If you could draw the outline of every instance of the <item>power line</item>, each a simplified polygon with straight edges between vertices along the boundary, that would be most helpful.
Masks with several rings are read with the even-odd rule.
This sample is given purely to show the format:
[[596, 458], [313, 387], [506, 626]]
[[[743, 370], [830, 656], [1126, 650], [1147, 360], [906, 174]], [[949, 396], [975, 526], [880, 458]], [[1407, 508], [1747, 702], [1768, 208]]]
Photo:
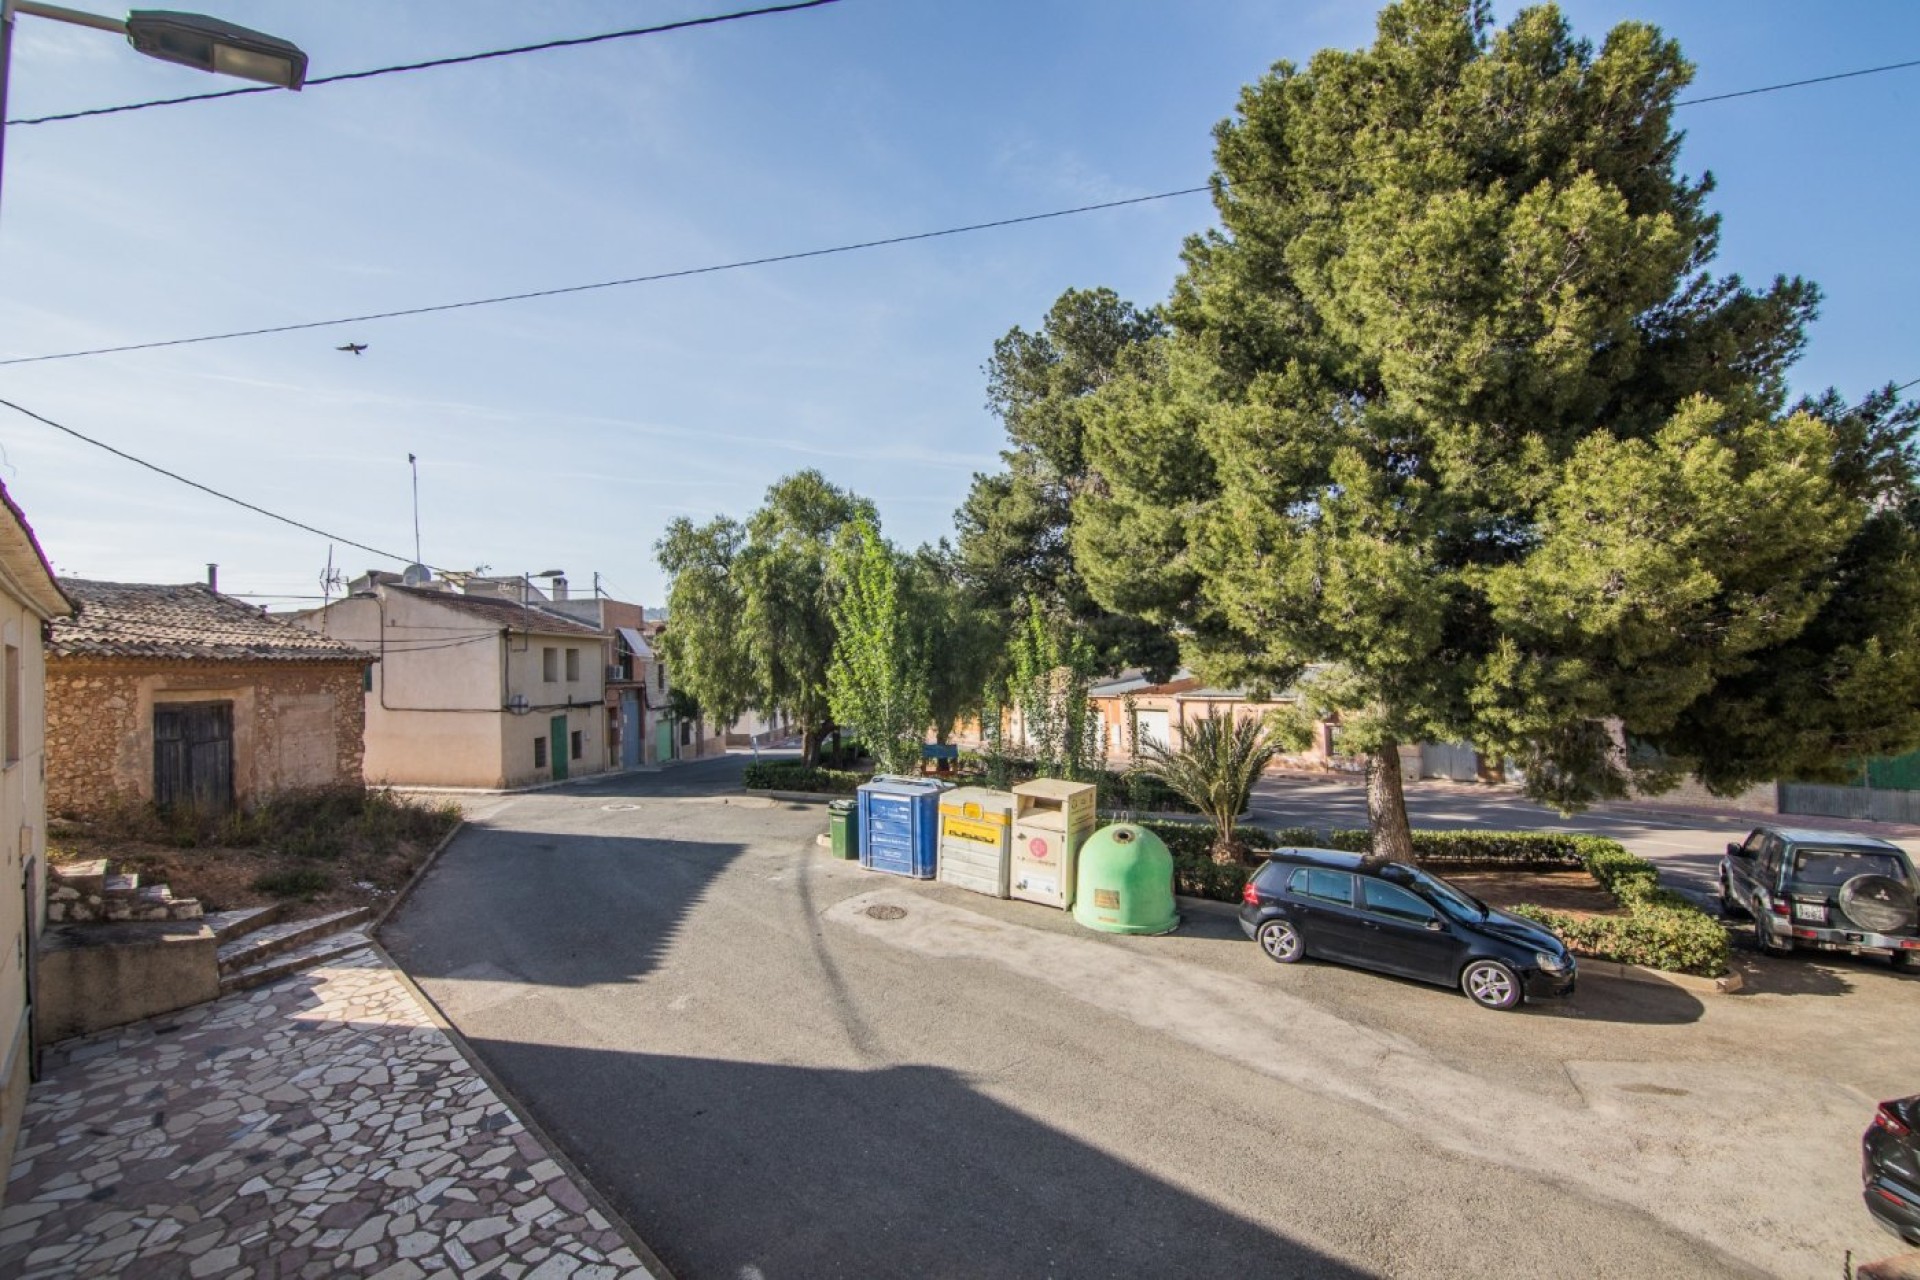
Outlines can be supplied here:
[[327, 538], [393, 561], [408, 563], [407, 557], [352, 540], [280, 514], [193, 480], [103, 442], [6, 399], [0, 397], [0, 405], [151, 471], [232, 504], [301, 530]]
[[1763, 94], [1788, 89], [1916, 67], [1920, 67], [1920, 59], [1838, 73], [1806, 79], [1678, 101], [1674, 104], [1676, 108]]
[[0, 366], [33, 363], [150, 350], [356, 324], [643, 284], [823, 257], [1066, 217], [1089, 212], [1142, 204], [1211, 191], [1209, 184], [1147, 195], [1083, 205], [1070, 208], [814, 249], [596, 282], [345, 317], [114, 346], [0, 360]]
[[[305, 88], [478, 62], [505, 57], [595, 44], [820, 7], [838, 0], [798, 0], [794, 2], [582, 37], [565, 38], [514, 47], [306, 79]], [[29, 126], [196, 102], [280, 91], [278, 86], [260, 85], [6, 121], [9, 126]]]

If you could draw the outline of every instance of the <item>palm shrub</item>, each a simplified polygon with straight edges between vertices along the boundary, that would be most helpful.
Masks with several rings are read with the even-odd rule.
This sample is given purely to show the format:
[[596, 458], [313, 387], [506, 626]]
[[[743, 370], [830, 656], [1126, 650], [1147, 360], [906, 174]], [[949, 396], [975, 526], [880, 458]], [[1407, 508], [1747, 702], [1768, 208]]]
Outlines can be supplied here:
[[1214, 862], [1229, 865], [1241, 861], [1247, 849], [1234, 830], [1239, 815], [1247, 808], [1254, 785], [1281, 745], [1261, 721], [1212, 714], [1184, 725], [1178, 750], [1154, 741], [1141, 743], [1140, 767], [1188, 801], [1213, 824], [1215, 833], [1211, 851]]

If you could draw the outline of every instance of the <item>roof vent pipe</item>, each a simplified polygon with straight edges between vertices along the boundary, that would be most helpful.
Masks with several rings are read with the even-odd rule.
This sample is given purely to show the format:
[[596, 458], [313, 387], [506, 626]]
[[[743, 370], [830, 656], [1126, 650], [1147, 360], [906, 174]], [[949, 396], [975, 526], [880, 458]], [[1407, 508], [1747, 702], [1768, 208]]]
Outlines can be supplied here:
[[210, 562], [207, 565], [207, 586], [210, 591], [218, 593], [218, 564]]

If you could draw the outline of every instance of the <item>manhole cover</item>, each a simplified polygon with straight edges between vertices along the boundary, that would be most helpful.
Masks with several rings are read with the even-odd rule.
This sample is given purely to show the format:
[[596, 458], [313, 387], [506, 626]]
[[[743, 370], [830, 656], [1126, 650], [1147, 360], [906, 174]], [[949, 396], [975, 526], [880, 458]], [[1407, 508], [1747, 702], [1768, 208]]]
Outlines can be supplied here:
[[629, 803], [614, 803], [601, 806], [604, 811], [615, 812], [634, 811], [640, 808], [639, 804]]
[[889, 904], [875, 904], [869, 906], [865, 912], [869, 917], [878, 920], [895, 920], [904, 918], [907, 913], [905, 907]]

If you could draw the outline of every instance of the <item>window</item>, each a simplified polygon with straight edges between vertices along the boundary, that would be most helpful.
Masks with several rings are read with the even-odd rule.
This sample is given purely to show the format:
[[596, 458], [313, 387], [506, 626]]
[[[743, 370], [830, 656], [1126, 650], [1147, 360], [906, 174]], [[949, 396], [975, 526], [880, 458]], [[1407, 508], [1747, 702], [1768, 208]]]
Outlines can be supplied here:
[[1301, 868], [1295, 871], [1290, 881], [1290, 889], [1295, 895], [1344, 906], [1351, 906], [1353, 902], [1353, 876], [1349, 873], [1317, 868]]
[[559, 650], [553, 647], [545, 647], [542, 651], [542, 662], [543, 682], [556, 682], [559, 677]]
[[14, 645], [6, 645], [4, 659], [4, 763], [9, 766], [20, 761], [22, 749], [21, 735], [22, 719], [21, 711], [22, 689], [20, 648]]
[[567, 681], [574, 682], [580, 680], [580, 652], [578, 648], [569, 647], [565, 651], [565, 677]]
[[363, 692], [371, 692], [373, 688], [373, 668], [372, 664], [367, 664], [363, 669]]
[[580, 730], [573, 730], [570, 736], [570, 759], [579, 760], [583, 757], [584, 739], [584, 733]]
[[667, 687], [667, 678], [664, 664], [656, 662], [655, 667], [656, 680], [659, 691], [665, 692]]
[[548, 740], [544, 735], [534, 738], [534, 768], [545, 768], [548, 763]]
[[1368, 911], [1398, 920], [1422, 924], [1437, 918], [1437, 913], [1429, 903], [1408, 890], [1387, 882], [1364, 877], [1361, 881], [1364, 906]]

